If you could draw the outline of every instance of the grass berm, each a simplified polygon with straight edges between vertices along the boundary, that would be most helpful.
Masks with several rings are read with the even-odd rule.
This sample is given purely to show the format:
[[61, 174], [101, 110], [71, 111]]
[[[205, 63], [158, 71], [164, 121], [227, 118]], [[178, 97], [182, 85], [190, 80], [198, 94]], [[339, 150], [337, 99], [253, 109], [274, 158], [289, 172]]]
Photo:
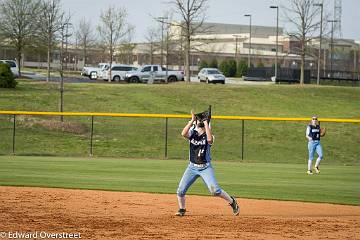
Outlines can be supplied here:
[[[197, 112], [205, 110], [208, 105], [212, 105], [214, 115], [226, 115], [272, 117], [310, 117], [315, 114], [322, 118], [347, 118], [360, 119], [360, 88], [352, 87], [281, 85], [260, 86], [191, 84], [181, 83], [162, 85], [124, 84], [74, 84], [65, 84], [64, 101], [64, 111], [75, 112], [145, 113], [174, 114], [189, 114], [192, 108]], [[306, 163], [307, 155], [307, 143], [305, 137], [305, 129], [308, 122], [281, 122], [245, 121], [244, 160], [241, 160], [241, 145], [242, 125], [241, 121], [214, 120], [212, 122], [215, 141], [213, 148], [213, 158], [217, 161], [229, 161], [259, 163]], [[90, 117], [65, 117], [65, 124], [59, 123], [60, 117], [34, 116], [18, 116], [16, 124], [16, 140], [15, 151], [17, 155], [74, 156], [89, 156]], [[94, 156], [157, 159], [164, 157], [165, 134], [165, 119], [118, 118], [114, 117], [95, 117], [93, 143]], [[2, 110], [45, 111], [58, 111], [60, 97], [58, 84], [20, 80], [16, 89], [0, 89], [0, 105]], [[360, 124], [325, 123], [321, 125], [327, 128], [327, 135], [322, 140], [325, 155], [324, 164], [359, 165]], [[168, 140], [168, 159], [187, 159], [188, 143], [179, 135], [187, 119], [169, 119]], [[12, 116], [0, 116], [0, 155], [12, 154]]]

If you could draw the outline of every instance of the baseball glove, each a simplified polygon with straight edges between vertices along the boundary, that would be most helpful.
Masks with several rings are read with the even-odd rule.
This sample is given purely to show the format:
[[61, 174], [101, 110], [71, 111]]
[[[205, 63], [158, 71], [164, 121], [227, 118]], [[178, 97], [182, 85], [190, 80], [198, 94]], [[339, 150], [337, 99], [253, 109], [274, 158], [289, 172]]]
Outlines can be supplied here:
[[209, 123], [211, 119], [211, 104], [208, 109], [206, 111], [196, 114], [195, 115], [197, 121], [202, 122], [205, 120], [207, 120]]
[[323, 137], [325, 136], [326, 132], [326, 128], [320, 128], [320, 136]]

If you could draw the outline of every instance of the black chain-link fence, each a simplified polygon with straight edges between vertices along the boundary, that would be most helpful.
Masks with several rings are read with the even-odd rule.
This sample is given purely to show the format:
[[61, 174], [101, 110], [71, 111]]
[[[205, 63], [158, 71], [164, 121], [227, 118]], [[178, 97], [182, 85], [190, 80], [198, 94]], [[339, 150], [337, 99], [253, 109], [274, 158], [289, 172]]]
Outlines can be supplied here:
[[[104, 116], [65, 116], [62, 123], [59, 116], [19, 115], [0, 115], [0, 155], [10, 155], [81, 156], [135, 158], [168, 159], [188, 159], [188, 142], [180, 134], [189, 119], [171, 118], [108, 117]], [[215, 139], [212, 149], [212, 158], [219, 160], [258, 162], [303, 163], [307, 161], [307, 141], [305, 137], [305, 132], [308, 121], [266, 121], [244, 120], [228, 120], [212, 119], [212, 129]], [[327, 134], [322, 140], [325, 158], [328, 162], [346, 164], [360, 164], [360, 123], [323, 122], [322, 126], [327, 128]]]

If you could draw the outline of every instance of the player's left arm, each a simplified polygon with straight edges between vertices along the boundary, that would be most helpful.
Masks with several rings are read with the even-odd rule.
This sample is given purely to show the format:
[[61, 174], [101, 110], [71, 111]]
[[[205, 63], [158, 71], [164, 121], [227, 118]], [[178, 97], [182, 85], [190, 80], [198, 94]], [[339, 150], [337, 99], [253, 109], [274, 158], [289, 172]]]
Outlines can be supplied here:
[[212, 144], [213, 142], [213, 137], [211, 129], [209, 126], [208, 120], [204, 120], [204, 125], [207, 137], [207, 140], [209, 144]]
[[182, 131], [181, 135], [185, 138], [188, 139], [190, 138], [190, 129], [192, 126], [195, 120], [195, 117], [194, 112], [195, 111], [191, 110], [191, 114], [192, 118], [187, 124]]

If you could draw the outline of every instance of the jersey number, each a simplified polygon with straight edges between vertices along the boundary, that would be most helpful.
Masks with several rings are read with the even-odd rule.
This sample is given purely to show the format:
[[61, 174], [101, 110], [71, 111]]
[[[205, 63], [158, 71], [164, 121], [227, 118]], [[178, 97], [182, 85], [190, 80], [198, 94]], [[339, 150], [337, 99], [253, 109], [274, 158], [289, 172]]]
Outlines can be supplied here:
[[198, 154], [198, 157], [201, 157], [203, 155], [204, 151], [204, 149], [201, 149]]

